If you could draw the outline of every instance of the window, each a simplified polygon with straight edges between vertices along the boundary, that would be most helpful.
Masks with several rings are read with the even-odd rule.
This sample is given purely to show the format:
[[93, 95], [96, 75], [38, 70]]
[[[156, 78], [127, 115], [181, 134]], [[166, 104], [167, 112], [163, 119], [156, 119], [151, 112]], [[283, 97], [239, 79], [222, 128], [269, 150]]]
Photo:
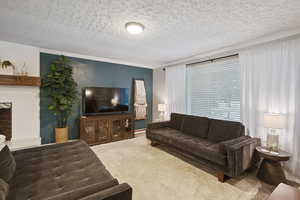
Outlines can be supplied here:
[[240, 68], [238, 58], [232, 58], [230, 59], [222, 60], [206, 63], [189, 65], [187, 68], [187, 110], [189, 114], [194, 115], [205, 116], [210, 118], [227, 120], [234, 121], [240, 121]]

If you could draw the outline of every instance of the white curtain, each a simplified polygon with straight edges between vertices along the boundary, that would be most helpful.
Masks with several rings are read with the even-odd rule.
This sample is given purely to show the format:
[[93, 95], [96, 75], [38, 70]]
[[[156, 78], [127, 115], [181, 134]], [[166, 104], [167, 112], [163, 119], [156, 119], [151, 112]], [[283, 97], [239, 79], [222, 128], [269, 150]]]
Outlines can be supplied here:
[[170, 113], [174, 112], [179, 113], [186, 113], [186, 65], [177, 65], [175, 66], [167, 67], [166, 70], [166, 86], [167, 106], [167, 113], [170, 117]]
[[242, 85], [241, 114], [242, 121], [245, 125], [250, 135], [262, 138], [263, 143], [266, 141], [266, 131], [263, 125], [263, 117], [264, 113], [277, 113], [284, 114], [287, 122], [286, 128], [281, 131], [280, 138], [280, 147], [293, 154], [291, 160], [287, 163], [286, 168], [300, 178], [300, 39], [294, 39], [277, 42], [253, 48], [240, 52], [241, 76]]

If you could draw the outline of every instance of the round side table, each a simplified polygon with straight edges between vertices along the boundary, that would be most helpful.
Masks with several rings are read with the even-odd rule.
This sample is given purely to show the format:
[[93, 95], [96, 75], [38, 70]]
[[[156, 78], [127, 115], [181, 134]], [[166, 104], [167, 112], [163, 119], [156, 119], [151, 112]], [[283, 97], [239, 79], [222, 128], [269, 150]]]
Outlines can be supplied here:
[[266, 149], [268, 148], [259, 146], [255, 148], [257, 149], [256, 150], [263, 159], [260, 165], [257, 175], [258, 178], [263, 181], [269, 184], [273, 185], [277, 185], [281, 183], [287, 183], [287, 181], [283, 170], [280, 162], [284, 161], [288, 161], [290, 159], [291, 155], [290, 153], [280, 150], [276, 153], [272, 153]]

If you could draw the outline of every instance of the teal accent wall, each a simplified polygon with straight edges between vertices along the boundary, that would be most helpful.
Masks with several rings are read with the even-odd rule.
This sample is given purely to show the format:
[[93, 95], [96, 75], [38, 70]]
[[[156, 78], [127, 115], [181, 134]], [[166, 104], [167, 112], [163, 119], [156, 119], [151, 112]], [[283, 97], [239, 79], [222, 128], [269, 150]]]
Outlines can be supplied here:
[[[112, 87], [129, 88], [131, 94], [132, 94], [132, 87], [133, 79], [144, 79], [147, 93], [148, 113], [147, 112], [148, 119], [136, 121], [135, 125], [135, 129], [145, 128], [148, 121], [151, 121], [152, 113], [152, 89], [153, 71], [152, 69], [142, 68], [118, 64], [95, 61], [71, 57], [67, 57], [71, 60], [71, 65], [73, 66], [74, 76], [75, 79], [78, 84], [80, 92], [80, 101], [74, 107], [74, 113], [70, 119], [68, 124], [69, 128], [70, 139], [75, 139], [79, 138], [79, 119], [81, 115], [82, 100], [81, 95], [82, 88], [87, 87]], [[55, 136], [54, 129], [56, 125], [56, 121], [54, 117], [47, 108], [49, 100], [43, 90], [41, 88], [40, 97], [40, 131], [43, 144], [51, 143], [55, 141]], [[40, 55], [40, 72], [42, 79], [49, 70], [50, 63], [59, 57], [58, 55], [42, 53]], [[129, 102], [132, 102], [132, 95], [129, 96], [131, 98]], [[132, 104], [129, 109], [132, 111]]]

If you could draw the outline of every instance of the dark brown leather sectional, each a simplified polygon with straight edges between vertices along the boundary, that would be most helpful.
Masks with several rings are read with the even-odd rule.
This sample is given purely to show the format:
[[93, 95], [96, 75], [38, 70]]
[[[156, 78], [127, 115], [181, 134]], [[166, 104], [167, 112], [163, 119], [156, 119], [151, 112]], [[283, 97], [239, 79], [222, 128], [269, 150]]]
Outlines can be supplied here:
[[[84, 141], [75, 141], [61, 144], [49, 145], [12, 152], [12, 156], [10, 155], [6, 156], [8, 147], [5, 152], [1, 152], [0, 155], [6, 160], [2, 164], [8, 167], [7, 173], [14, 171], [12, 175], [0, 177], [0, 198], [7, 195], [6, 200], [122, 200], [132, 200], [132, 189], [127, 183], [119, 184], [118, 180], [113, 177], [94, 153]], [[1, 190], [1, 188], [7, 188]]]
[[218, 171], [218, 177], [220, 181], [224, 182], [224, 175], [227, 175], [231, 177], [239, 176], [252, 165], [255, 159], [254, 158], [255, 147], [260, 144], [260, 139], [246, 136], [244, 126], [238, 122], [211, 119], [204, 117], [195, 116], [172, 113], [170, 121], [160, 122], [148, 124], [146, 131], [147, 138], [151, 140], [151, 145], [163, 144], [169, 147], [171, 147], [190, 157], [193, 157], [212, 168]]

